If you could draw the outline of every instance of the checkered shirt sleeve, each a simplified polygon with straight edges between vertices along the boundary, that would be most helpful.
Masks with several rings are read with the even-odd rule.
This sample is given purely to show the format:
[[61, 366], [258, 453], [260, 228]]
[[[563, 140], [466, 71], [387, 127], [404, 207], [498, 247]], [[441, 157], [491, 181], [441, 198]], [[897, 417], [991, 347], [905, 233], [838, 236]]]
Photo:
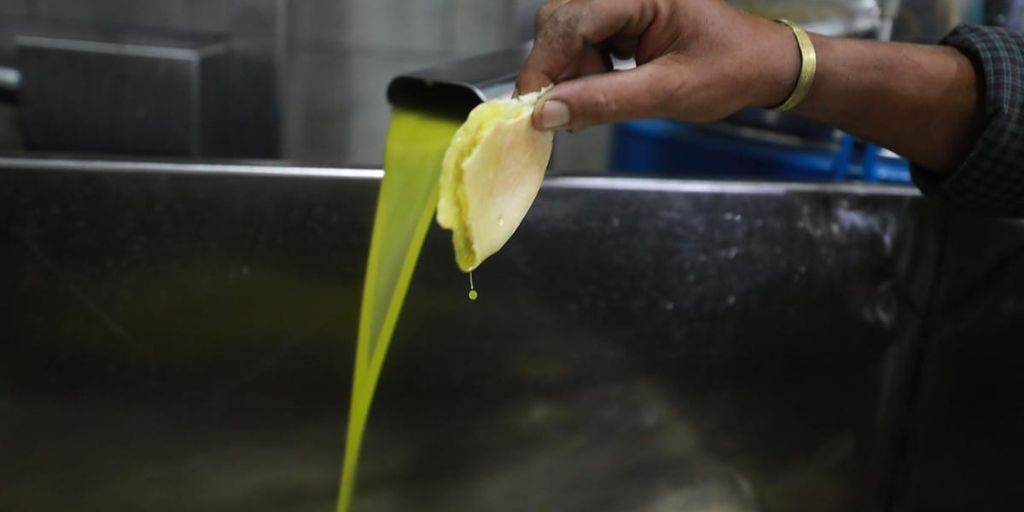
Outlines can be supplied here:
[[973, 62], [981, 81], [982, 119], [983, 124], [980, 134], [969, 155], [953, 173], [947, 176], [942, 176], [912, 165], [913, 180], [925, 194], [939, 196], [952, 205], [988, 215], [1024, 217], [1024, 35], [1013, 33], [1001, 28], [970, 25], [961, 25], [944, 37], [941, 43], [957, 48]]

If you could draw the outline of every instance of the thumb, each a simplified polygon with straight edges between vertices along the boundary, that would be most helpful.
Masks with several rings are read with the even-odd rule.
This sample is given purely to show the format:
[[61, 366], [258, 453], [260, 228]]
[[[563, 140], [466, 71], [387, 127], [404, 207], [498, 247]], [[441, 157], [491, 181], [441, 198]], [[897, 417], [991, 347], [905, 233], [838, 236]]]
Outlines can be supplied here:
[[579, 129], [594, 125], [650, 117], [664, 117], [670, 115], [677, 83], [682, 70], [676, 68], [670, 73], [665, 64], [656, 60], [633, 69], [592, 75], [558, 83], [540, 99], [534, 109], [532, 119], [534, 127], [540, 130]]

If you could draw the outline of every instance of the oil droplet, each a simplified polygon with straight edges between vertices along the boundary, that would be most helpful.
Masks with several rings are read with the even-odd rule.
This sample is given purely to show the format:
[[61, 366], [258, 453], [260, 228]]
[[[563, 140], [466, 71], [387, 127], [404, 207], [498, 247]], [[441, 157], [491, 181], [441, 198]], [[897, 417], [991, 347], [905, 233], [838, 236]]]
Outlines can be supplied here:
[[474, 285], [472, 272], [469, 272], [469, 284], [470, 288], [468, 292], [468, 296], [469, 300], [474, 301], [478, 299], [478, 293]]

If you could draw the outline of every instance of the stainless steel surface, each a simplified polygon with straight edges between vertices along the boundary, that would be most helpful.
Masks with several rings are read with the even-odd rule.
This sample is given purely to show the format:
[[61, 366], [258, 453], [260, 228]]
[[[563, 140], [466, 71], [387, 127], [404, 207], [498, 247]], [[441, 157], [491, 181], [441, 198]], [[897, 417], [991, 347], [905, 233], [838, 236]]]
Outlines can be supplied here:
[[284, 74], [287, 70], [288, 0], [229, 0], [229, 28], [231, 57], [225, 65], [223, 83], [226, 89], [218, 98], [217, 104], [224, 112], [214, 118], [218, 121], [211, 126], [218, 148], [224, 148], [213, 155], [246, 158], [274, 158], [280, 156], [283, 143], [283, 120]]
[[514, 81], [519, 68], [529, 51], [529, 45], [519, 47], [448, 62], [435, 67], [398, 76], [390, 82], [387, 92], [388, 99], [393, 105], [441, 108], [465, 116], [477, 104], [486, 100], [511, 97], [515, 86]]
[[[57, 11], [0, 25], [0, 32], [17, 42], [16, 70], [20, 76], [20, 112], [27, 149], [69, 152], [251, 158], [277, 158], [282, 152], [284, 74], [287, 61], [287, 2], [283, 0], [218, 0], [219, 6], [135, 4], [119, 7], [111, 1], [100, 2], [92, 9], [74, 9], [67, 20]], [[188, 19], [222, 11], [217, 20]], [[174, 20], [158, 20], [161, 13]]]
[[194, 35], [115, 30], [91, 30], [78, 34], [20, 36], [16, 38], [18, 70], [20, 74], [19, 109], [27, 148], [44, 150], [183, 155], [216, 154], [216, 135], [209, 123], [217, 116], [214, 101], [224, 99], [214, 89], [223, 85], [216, 73], [226, 62], [226, 47], [220, 38]]
[[832, 127], [795, 114], [762, 109], [749, 108], [732, 115], [720, 122], [695, 126], [700, 130], [729, 135], [743, 141], [764, 142], [800, 150], [837, 150], [842, 133]]
[[[958, 389], [955, 372], [916, 371], [936, 336], [948, 340], [986, 325], [994, 340], [1009, 340], [1024, 299], [1015, 279], [1024, 264], [1004, 249], [1024, 245], [1021, 224], [963, 218], [933, 207], [907, 188], [858, 185], [732, 183], [603, 178], [549, 179], [521, 229], [503, 251], [474, 275], [481, 299], [465, 300], [465, 278], [453, 265], [448, 234], [431, 228], [394, 343], [370, 425], [357, 510], [880, 511], [904, 497], [907, 510], [924, 510], [909, 475], [956, 475], [955, 459], [923, 458], [948, 429], [934, 427], [918, 395], [927, 389], [934, 405]], [[379, 171], [242, 165], [0, 160], [0, 307], [5, 311], [0, 360], [0, 510], [330, 510], [336, 489], [357, 309]], [[976, 359], [992, 381], [984, 410], [961, 418], [953, 443], [1012, 431], [991, 425], [1022, 390], [1014, 365]], [[948, 301], [938, 278], [949, 275], [981, 302]], [[1012, 454], [1020, 439], [997, 437]], [[1011, 496], [1007, 478], [990, 484]], [[1015, 510], [1004, 500], [985, 510]], [[992, 258], [969, 258], [981, 246]], [[984, 475], [984, 455], [971, 470]]]

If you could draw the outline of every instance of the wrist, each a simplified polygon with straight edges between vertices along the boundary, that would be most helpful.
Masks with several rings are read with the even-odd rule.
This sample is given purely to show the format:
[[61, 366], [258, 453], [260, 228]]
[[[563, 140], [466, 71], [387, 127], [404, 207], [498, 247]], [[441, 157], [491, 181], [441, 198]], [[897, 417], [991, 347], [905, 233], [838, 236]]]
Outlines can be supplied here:
[[789, 98], [797, 84], [801, 69], [801, 51], [792, 30], [784, 24], [763, 19], [762, 28], [755, 38], [751, 39], [752, 59], [751, 67], [754, 71], [754, 79], [750, 82], [752, 86], [748, 88], [749, 98], [745, 105], [751, 107], [770, 108], [779, 106]]

